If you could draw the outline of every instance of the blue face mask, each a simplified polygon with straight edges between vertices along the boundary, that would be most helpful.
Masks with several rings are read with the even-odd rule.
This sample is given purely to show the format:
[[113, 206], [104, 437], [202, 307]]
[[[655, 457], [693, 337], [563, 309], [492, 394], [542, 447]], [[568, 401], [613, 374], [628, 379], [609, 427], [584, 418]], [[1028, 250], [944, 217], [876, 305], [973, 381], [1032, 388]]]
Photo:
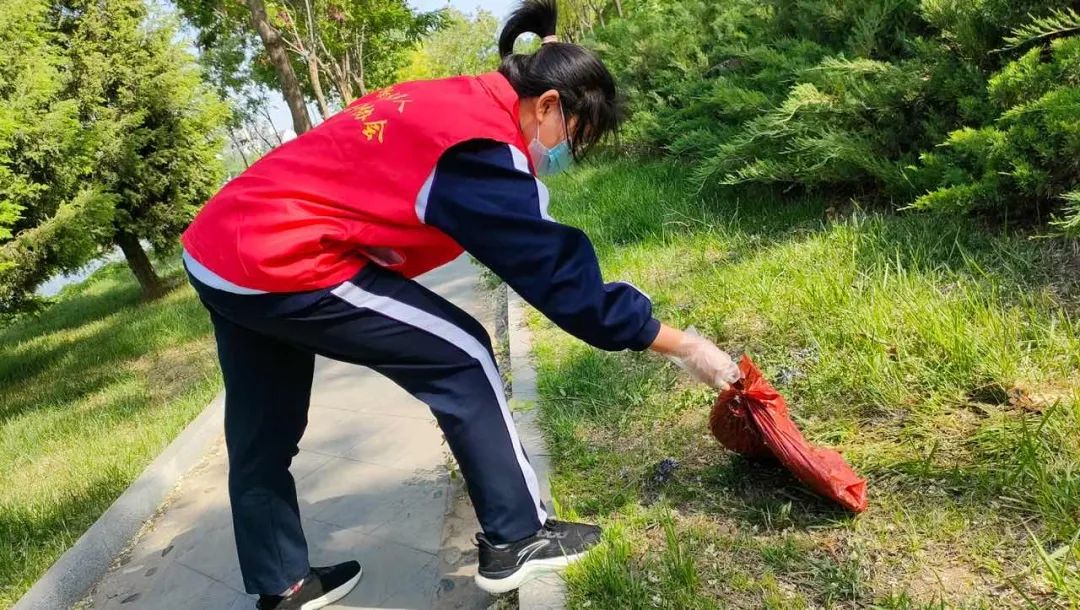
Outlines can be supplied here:
[[[553, 148], [546, 147], [539, 139], [539, 125], [536, 136], [529, 146], [529, 152], [538, 176], [546, 176], [555, 174], [569, 168], [573, 161], [570, 143], [568, 135], [565, 139]], [[566, 129], [565, 115], [560, 104], [560, 112], [563, 116], [564, 128], [564, 133], [568, 133]]]

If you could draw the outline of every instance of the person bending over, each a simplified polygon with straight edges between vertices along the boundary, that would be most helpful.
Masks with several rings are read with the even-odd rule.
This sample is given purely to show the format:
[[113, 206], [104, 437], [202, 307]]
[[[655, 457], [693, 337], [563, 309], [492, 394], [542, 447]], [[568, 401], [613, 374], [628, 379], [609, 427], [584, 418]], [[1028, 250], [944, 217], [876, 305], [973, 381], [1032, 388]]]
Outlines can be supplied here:
[[[395, 85], [363, 97], [313, 129], [271, 151], [214, 195], [183, 235], [185, 269], [212, 319], [226, 392], [225, 428], [229, 465], [229, 491], [236, 543], [246, 591], [260, 596], [257, 608], [314, 610], [339, 599], [355, 586], [362, 572], [358, 562], [311, 568], [290, 464], [306, 426], [315, 354], [365, 366], [389, 378], [430, 407], [461, 469], [480, 524], [478, 586], [489, 592], [508, 592], [538, 574], [565, 566], [599, 542], [599, 527], [553, 519], [539, 496], [537, 479], [514, 427], [486, 330], [474, 318], [411, 279], [468, 252], [561, 329], [602, 350], [652, 350], [676, 357], [700, 380], [722, 390], [740, 374], [729, 356], [705, 339], [683, 333], [654, 319], [650, 299], [628, 282], [604, 283], [593, 247], [583, 231], [557, 222], [548, 215], [548, 189], [536, 178], [564, 169], [618, 126], [622, 114], [613, 77], [597, 57], [582, 47], [557, 41], [555, 0], [527, 0], [511, 15], [500, 37], [501, 66], [493, 73]], [[534, 54], [513, 54], [515, 39], [528, 31], [543, 42]]]

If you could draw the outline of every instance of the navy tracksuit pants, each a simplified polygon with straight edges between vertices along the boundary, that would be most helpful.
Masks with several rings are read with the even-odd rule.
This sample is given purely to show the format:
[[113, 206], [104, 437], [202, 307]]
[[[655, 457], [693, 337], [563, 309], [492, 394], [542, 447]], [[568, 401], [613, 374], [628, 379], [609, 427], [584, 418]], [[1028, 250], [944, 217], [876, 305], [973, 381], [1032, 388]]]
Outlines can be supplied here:
[[514, 541], [536, 533], [546, 516], [535, 476], [514, 429], [487, 332], [480, 323], [451, 303], [413, 281], [371, 263], [351, 280], [331, 289], [289, 294], [233, 294], [190, 280], [212, 316], [225, 388], [225, 430], [229, 461], [229, 491], [239, 559], [247, 592], [276, 595], [306, 575], [309, 569], [307, 546], [301, 526], [295, 483], [288, 470], [306, 426], [315, 354], [366, 366], [384, 375], [430, 406], [461, 469], [484, 534], [497, 543]]

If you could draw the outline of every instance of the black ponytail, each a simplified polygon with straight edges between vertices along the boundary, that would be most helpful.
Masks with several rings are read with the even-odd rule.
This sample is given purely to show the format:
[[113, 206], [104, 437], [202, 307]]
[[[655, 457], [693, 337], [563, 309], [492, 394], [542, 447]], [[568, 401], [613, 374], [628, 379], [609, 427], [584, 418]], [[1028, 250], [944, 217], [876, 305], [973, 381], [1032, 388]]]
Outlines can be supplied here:
[[541, 37], [552, 36], [556, 34], [557, 20], [557, 8], [555, 0], [525, 0], [511, 15], [504, 26], [499, 39], [499, 56], [504, 58], [513, 54], [514, 47], [518, 37], [525, 33], [532, 33]]
[[525, 33], [535, 34], [542, 39], [556, 34], [557, 8], [555, 0], [524, 0], [506, 22], [499, 39], [499, 50], [502, 61], [499, 69], [522, 98], [535, 97], [553, 89], [558, 91], [567, 117], [577, 117], [577, 124], [570, 135], [575, 156], [581, 156], [592, 146], [617, 129], [623, 118], [623, 109], [611, 74], [595, 54], [581, 46], [559, 42], [545, 42], [534, 54], [514, 54], [514, 45], [518, 38]]

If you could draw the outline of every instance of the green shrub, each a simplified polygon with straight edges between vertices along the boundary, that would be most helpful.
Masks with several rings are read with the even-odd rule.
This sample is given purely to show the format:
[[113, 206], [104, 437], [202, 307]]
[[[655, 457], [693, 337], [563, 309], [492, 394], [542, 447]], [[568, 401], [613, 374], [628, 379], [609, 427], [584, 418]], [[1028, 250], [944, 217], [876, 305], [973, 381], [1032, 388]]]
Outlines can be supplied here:
[[1065, 202], [1064, 213], [1064, 218], [1053, 221], [1053, 224], [1057, 226], [1066, 234], [1075, 237], [1080, 236], [1080, 189], [1077, 189], [1063, 195], [1061, 199]]
[[910, 157], [909, 138], [903, 137], [907, 118], [902, 110], [912, 98], [921, 96], [922, 83], [918, 75], [890, 63], [867, 59], [851, 60], [828, 58], [803, 74], [802, 82], [795, 85], [779, 105], [746, 122], [734, 138], [719, 145], [703, 163], [698, 174], [701, 180], [718, 179], [727, 184], [750, 182], [800, 183], [805, 185], [850, 184], [874, 181], [884, 185], [898, 185], [903, 180], [893, 159]]
[[1012, 214], [1042, 216], [1066, 202], [1065, 215], [1057, 224], [1068, 232], [1076, 233], [1078, 227], [1076, 189], [1080, 181], [1080, 35], [1053, 41], [1048, 54], [1042, 47], [1035, 47], [1008, 64], [990, 79], [988, 93], [998, 115], [985, 126], [963, 128], [952, 132], [938, 149], [922, 155], [924, 178], [936, 187], [914, 201], [915, 208], [961, 212], [983, 209], [1001, 210]]
[[[769, 0], [688, 1], [626, 0], [626, 17], [597, 30], [592, 41], [631, 99], [634, 112], [621, 141], [628, 149], [669, 153], [696, 166], [695, 178], [703, 184], [760, 184], [878, 195], [899, 205], [965, 212], [1006, 207], [1047, 212], [1065, 206], [1060, 227], [1074, 227], [1075, 201], [1061, 197], [1076, 188], [1075, 99], [1071, 83], [1080, 72], [1068, 37], [1080, 29], [1080, 19], [1065, 0]], [[1051, 40], [1053, 52], [1042, 49]]]

